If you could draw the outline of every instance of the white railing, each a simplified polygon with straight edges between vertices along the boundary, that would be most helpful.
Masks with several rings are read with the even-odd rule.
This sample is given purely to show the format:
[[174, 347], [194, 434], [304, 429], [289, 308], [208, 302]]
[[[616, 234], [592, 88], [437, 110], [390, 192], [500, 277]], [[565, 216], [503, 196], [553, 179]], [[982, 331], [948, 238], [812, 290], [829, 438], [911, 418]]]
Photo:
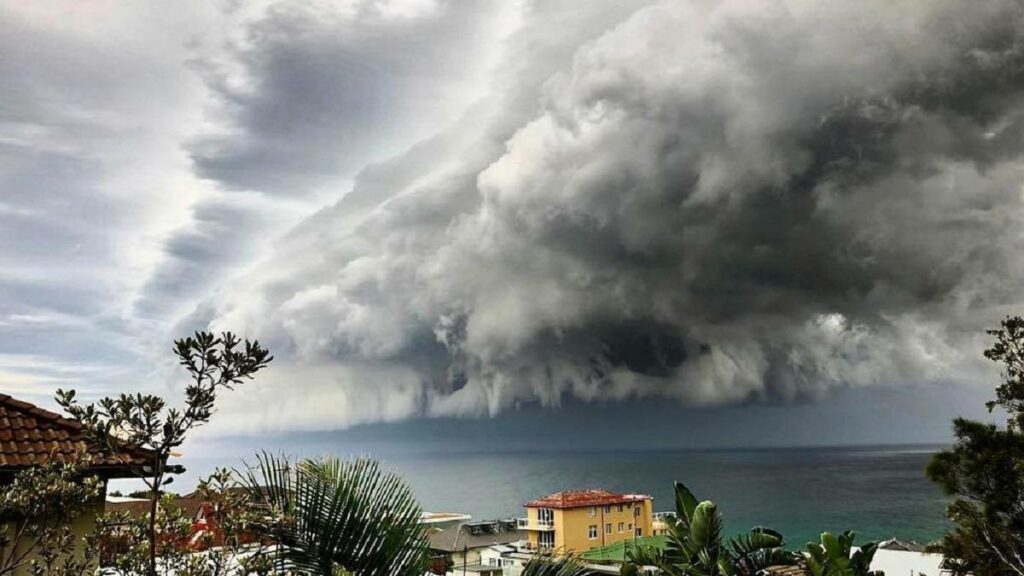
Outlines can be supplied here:
[[529, 518], [517, 518], [517, 528], [531, 530], [554, 530], [554, 520], [537, 520]]

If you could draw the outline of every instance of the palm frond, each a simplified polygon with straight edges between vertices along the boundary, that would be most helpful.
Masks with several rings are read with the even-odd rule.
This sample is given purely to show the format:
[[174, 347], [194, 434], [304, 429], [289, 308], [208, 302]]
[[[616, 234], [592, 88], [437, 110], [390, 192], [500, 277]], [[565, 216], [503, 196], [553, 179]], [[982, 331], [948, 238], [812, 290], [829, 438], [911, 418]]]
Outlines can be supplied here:
[[549, 554], [545, 554], [532, 559], [525, 566], [520, 576], [585, 576], [589, 573], [585, 565], [578, 557], [571, 555], [567, 555], [558, 557]]
[[287, 459], [263, 454], [258, 457], [258, 464], [243, 475], [243, 482], [272, 509], [283, 511], [289, 520], [278, 536], [286, 547], [286, 554], [291, 564], [300, 571], [329, 576], [339, 569], [360, 576], [420, 576], [424, 573], [428, 555], [427, 546], [420, 524], [421, 510], [410, 491], [398, 476], [382, 471], [376, 461], [365, 459], [343, 461], [336, 458], [310, 459], [292, 465]]

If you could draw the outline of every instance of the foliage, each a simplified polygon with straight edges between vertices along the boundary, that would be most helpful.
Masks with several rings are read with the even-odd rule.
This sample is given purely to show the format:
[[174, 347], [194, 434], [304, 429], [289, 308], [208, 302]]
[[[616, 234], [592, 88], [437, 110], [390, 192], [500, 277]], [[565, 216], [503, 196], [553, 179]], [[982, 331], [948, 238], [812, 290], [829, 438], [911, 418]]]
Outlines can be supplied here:
[[645, 546], [635, 546], [627, 550], [627, 564], [634, 566], [655, 566], [663, 573], [673, 576], [750, 576], [769, 566], [791, 564], [796, 561], [796, 557], [786, 550], [782, 535], [774, 530], [758, 527], [726, 542], [723, 536], [723, 521], [716, 505], [710, 501], [700, 502], [684, 484], [675, 482], [675, 517], [666, 519], [668, 526], [668, 539], [663, 551]]
[[985, 357], [1003, 365], [1002, 381], [996, 389], [996, 399], [986, 404], [990, 411], [997, 407], [1004, 409], [1008, 419], [1005, 428], [961, 418], [954, 420], [955, 447], [935, 455], [927, 470], [929, 477], [955, 498], [948, 508], [948, 515], [956, 527], [935, 547], [947, 557], [947, 568], [957, 575], [972, 573], [978, 576], [1024, 575], [1024, 318], [1008, 316], [998, 329], [986, 331], [996, 340], [984, 353]]
[[285, 546], [287, 560], [299, 571], [330, 576], [342, 571], [365, 576], [422, 576], [428, 562], [428, 547], [420, 525], [421, 510], [410, 491], [398, 476], [382, 472], [377, 462], [365, 459], [343, 461], [333, 458], [306, 460], [293, 464], [285, 458], [262, 453], [255, 465], [243, 474], [252, 498], [262, 500], [266, 515], [286, 519], [273, 529], [273, 536]]
[[802, 554], [809, 573], [813, 576], [884, 576], [882, 572], [870, 570], [870, 566], [877, 547], [877, 543], [870, 543], [860, 546], [858, 550], [853, 550], [854, 532], [848, 531], [838, 536], [825, 532], [820, 537], [820, 542], [807, 544], [806, 551]]
[[[281, 562], [273, 546], [263, 537], [272, 530], [274, 520], [253, 504], [247, 492], [241, 488], [230, 471], [218, 469], [208, 478], [200, 481], [195, 498], [202, 502], [202, 516], [207, 525], [198, 531], [195, 519], [176, 496], [164, 496], [159, 507], [155, 525], [158, 558], [157, 573], [196, 576], [262, 575], [274, 573]], [[122, 574], [142, 574], [148, 570], [148, 517], [136, 518], [123, 513], [104, 517], [101, 523], [101, 548], [105, 565], [115, 568]]]
[[71, 527], [72, 522], [80, 516], [89, 512], [88, 507], [99, 500], [102, 489], [102, 483], [95, 477], [83, 477], [82, 473], [88, 464], [87, 460], [63, 462], [52, 459], [49, 463], [19, 471], [0, 493], [0, 575], [4, 576], [27, 567], [37, 576], [75, 576], [91, 572], [95, 567], [94, 546], [89, 542], [77, 542]]
[[156, 574], [158, 553], [157, 530], [158, 502], [166, 485], [173, 481], [173, 474], [181, 472], [180, 467], [167, 466], [167, 460], [172, 451], [184, 442], [188, 433], [208, 422], [213, 414], [216, 397], [221, 390], [229, 390], [251, 378], [273, 359], [257, 341], [241, 341], [228, 331], [218, 337], [208, 332], [196, 332], [193, 336], [175, 341], [174, 351], [180, 364], [188, 371], [191, 380], [185, 389], [185, 409], [169, 407], [166, 401], [158, 396], [141, 394], [122, 394], [115, 398], [104, 398], [97, 403], [84, 406], [78, 403], [74, 391], [57, 390], [57, 401], [70, 416], [82, 424], [88, 439], [108, 453], [145, 450], [150, 455], [148, 464], [137, 472], [147, 487], [146, 496], [150, 501], [149, 520], [146, 528], [148, 567], [145, 573]]
[[573, 555], [568, 555], [556, 556], [549, 554], [541, 554], [527, 562], [520, 576], [586, 576], [589, 572], [581, 560], [577, 557]]

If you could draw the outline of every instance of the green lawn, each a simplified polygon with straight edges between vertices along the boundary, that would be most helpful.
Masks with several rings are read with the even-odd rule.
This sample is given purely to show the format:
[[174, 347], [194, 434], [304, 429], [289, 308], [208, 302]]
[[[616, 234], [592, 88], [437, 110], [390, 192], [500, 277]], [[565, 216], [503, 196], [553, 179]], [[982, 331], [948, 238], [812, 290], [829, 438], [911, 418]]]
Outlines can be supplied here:
[[[617, 543], [585, 552], [580, 555], [588, 561], [601, 562], [623, 562], [627, 546], [633, 546], [634, 539], [627, 541], [621, 541]], [[635, 541], [643, 545], [660, 548], [664, 547], [666, 540], [664, 536], [650, 536], [636, 539]]]

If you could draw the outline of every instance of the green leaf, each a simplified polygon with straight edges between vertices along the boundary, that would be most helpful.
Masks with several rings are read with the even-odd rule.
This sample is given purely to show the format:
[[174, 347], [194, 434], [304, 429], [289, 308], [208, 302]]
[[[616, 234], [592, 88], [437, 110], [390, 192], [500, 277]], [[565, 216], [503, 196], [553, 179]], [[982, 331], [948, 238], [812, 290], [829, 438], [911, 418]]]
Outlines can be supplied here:
[[675, 505], [677, 514], [687, 525], [691, 522], [694, 512], [698, 505], [697, 499], [684, 483], [677, 481], [674, 483]]

